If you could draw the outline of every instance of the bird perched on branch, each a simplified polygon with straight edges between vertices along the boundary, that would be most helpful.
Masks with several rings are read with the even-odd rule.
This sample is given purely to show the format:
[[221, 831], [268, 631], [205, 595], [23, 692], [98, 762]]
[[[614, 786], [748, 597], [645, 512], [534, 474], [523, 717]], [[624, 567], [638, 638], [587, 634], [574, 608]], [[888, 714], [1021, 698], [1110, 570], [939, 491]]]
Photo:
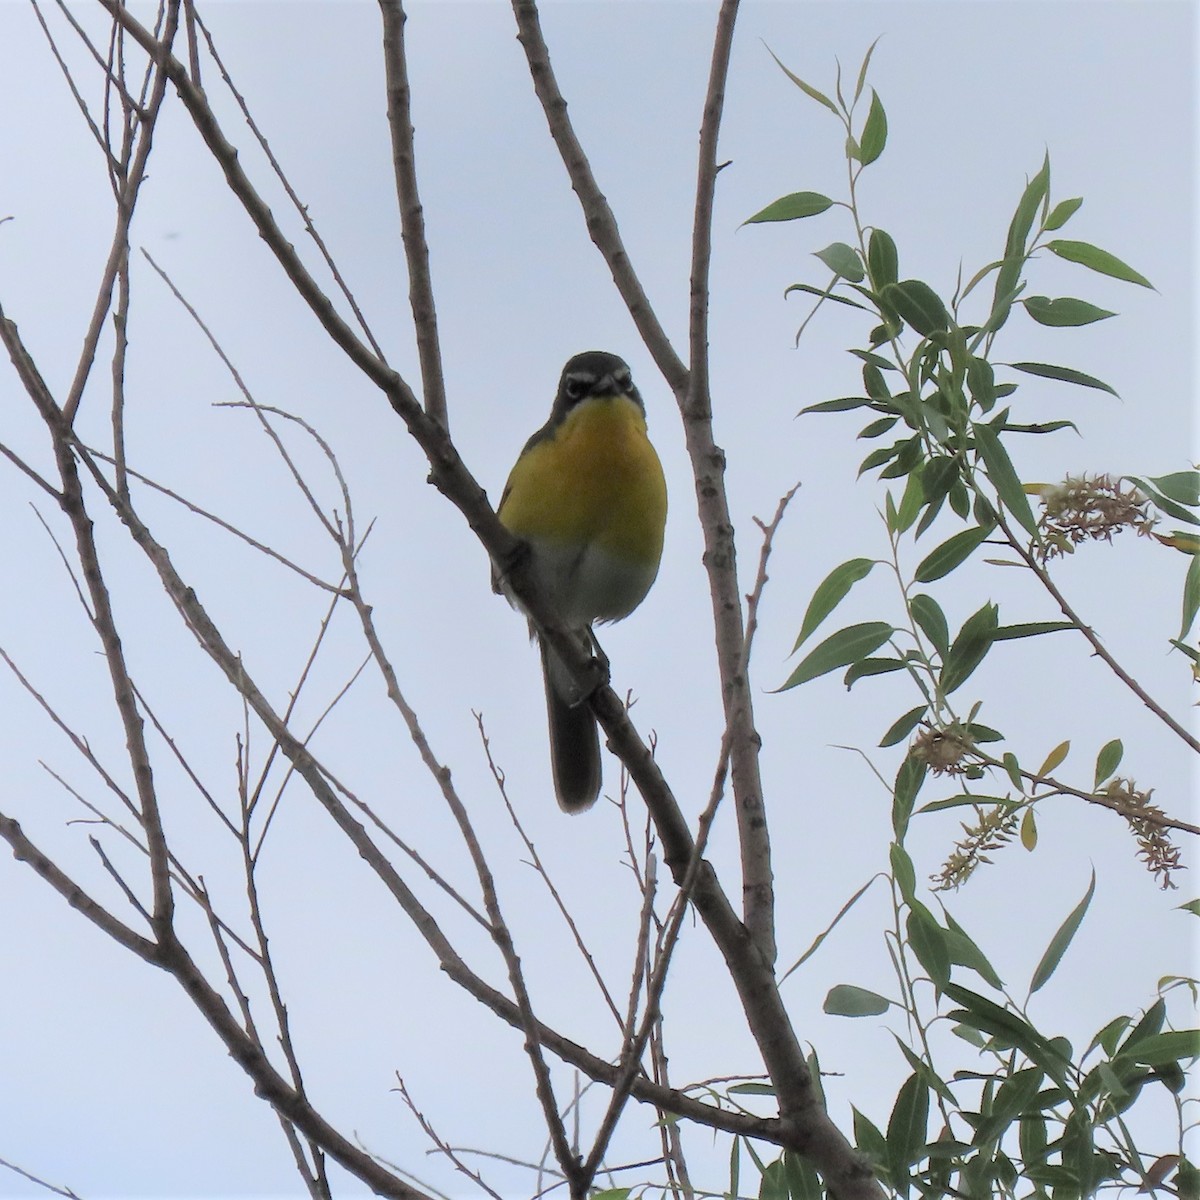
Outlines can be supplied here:
[[[564, 367], [548, 422], [527, 441], [510, 474], [497, 511], [502, 524], [530, 547], [532, 572], [540, 589], [562, 621], [590, 649], [599, 653], [591, 624], [619, 620], [629, 615], [643, 600], [658, 573], [668, 504], [661, 463], [647, 436], [644, 404], [625, 361], [608, 352], [590, 351], [573, 356]], [[552, 769], [558, 802], [566, 812], [580, 812], [593, 805], [602, 784], [598, 724], [581, 692], [558, 658], [539, 635], [548, 711]], [[502, 579], [497, 588], [508, 593]]]

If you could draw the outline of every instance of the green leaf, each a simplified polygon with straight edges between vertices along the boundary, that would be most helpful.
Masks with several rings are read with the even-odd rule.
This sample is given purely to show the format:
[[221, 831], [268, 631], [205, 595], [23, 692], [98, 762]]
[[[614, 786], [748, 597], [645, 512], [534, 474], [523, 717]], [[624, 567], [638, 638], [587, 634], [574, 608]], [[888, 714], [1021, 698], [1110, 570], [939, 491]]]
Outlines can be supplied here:
[[1009, 778], [1018, 792], [1022, 792], [1024, 782], [1017, 757], [1013, 752], [1007, 752], [1003, 755], [1002, 763]]
[[1037, 209], [1044, 202], [1049, 190], [1050, 168], [1048, 152], [1038, 173], [1027, 183], [1010, 224], [1006, 241], [1005, 258], [1019, 257], [1024, 254]]
[[1200, 899], [1194, 899], [1177, 906], [1178, 909], [1189, 912], [1193, 915], [1200, 917]]
[[784, 292], [785, 298], [795, 291], [816, 296], [823, 302], [829, 301], [867, 312], [871, 311], [867, 306], [847, 297], [835, 294], [831, 289], [837, 280], [822, 288], [804, 283], [795, 283], [788, 286]]
[[985, 805], [993, 805], [1005, 808], [1010, 808], [1014, 807], [1015, 802], [1006, 797], [993, 796], [974, 793], [961, 793], [924, 804], [918, 811], [924, 813], [943, 811], [958, 807], [979, 807]]
[[927, 705], [922, 704], [910, 710], [895, 721], [883, 736], [879, 744], [880, 748], [886, 748], [905, 740], [919, 722], [927, 710]]
[[915, 867], [910, 856], [903, 846], [896, 842], [892, 842], [889, 847], [889, 858], [893, 876], [904, 902], [910, 905], [914, 902], [916, 883]]
[[1045, 1077], [1043, 1070], [1036, 1067], [1029, 1067], [1015, 1072], [1003, 1081], [996, 1092], [992, 1108], [992, 1115], [1007, 1122], [1025, 1113], [1027, 1109], [1033, 1108], [1036, 1112], [1035, 1100]]
[[727, 1094], [776, 1095], [776, 1090], [771, 1084], [751, 1081], [730, 1086], [727, 1090]]
[[896, 457], [904, 443], [899, 441], [891, 446], [879, 448], [867, 455], [859, 466], [858, 475], [860, 476], [867, 471], [880, 467]]
[[860, 282], [865, 276], [865, 272], [857, 251], [844, 242], [835, 242], [814, 254], [836, 275], [854, 282]]
[[[1046, 1159], [1048, 1138], [1046, 1117], [1039, 1115], [1027, 1117], [1020, 1122], [1019, 1135], [1019, 1148], [1026, 1167], [1026, 1175], [1032, 1180], [1033, 1170]], [[1038, 1196], [1046, 1193], [1033, 1193]]]
[[875, 564], [874, 559], [856, 558], [839, 565], [823, 580], [814, 593], [807, 607], [800, 631], [793, 649], [793, 654], [809, 636], [837, 606], [848, 593], [854, 584], [867, 576]]
[[1165, 1021], [1166, 1011], [1165, 1001], [1160, 997], [1145, 1013], [1125, 1038], [1121, 1048], [1122, 1053], [1129, 1047], [1145, 1039], [1158, 1034], [1161, 1030]]
[[1030, 995], [1039, 990], [1049, 980], [1074, 937], [1089, 907], [1095, 891], [1095, 873], [1093, 869], [1088, 889], [1083, 898], [1072, 911], [1056, 932], [1034, 971], [1029, 990]]
[[847, 351], [864, 362], [875, 366], [881, 371], [885, 370], [895, 372], [900, 369], [887, 359], [869, 351], [856, 348], [851, 348]]
[[910, 751], [899, 768], [893, 788], [893, 831], [898, 842], [903, 842], [916, 797], [924, 781], [927, 771], [926, 764], [917, 758]]
[[819, 193], [805, 191], [789, 194], [773, 202], [748, 219], [743, 224], [785, 221], [800, 219], [820, 214], [832, 206], [833, 200]]
[[1102, 747], [1097, 757], [1096, 763], [1094, 787], [1098, 788], [1101, 783], [1113, 775], [1123, 756], [1123, 744], [1120, 739], [1113, 739]]
[[882, 876], [878, 874], [873, 876], [852, 895], [842, 906], [833, 920], [814, 940], [803, 954], [779, 977], [780, 984], [815, 953], [838, 924], [876, 879]]
[[920, 1159], [926, 1142], [929, 1110], [929, 1089], [918, 1073], [914, 1073], [902, 1086], [889, 1119], [886, 1135], [889, 1168], [894, 1180], [903, 1180], [908, 1174], [908, 1169]]
[[992, 310], [987, 322], [988, 330], [998, 330], [1007, 320], [1012, 303], [1021, 289], [1020, 278], [1027, 252], [1027, 246], [1035, 215], [1049, 190], [1049, 162], [1047, 154], [1040, 170], [1026, 185], [1009, 226], [1004, 253], [997, 274]]
[[895, 672], [905, 669], [906, 663], [902, 660], [891, 658], [865, 658], [851, 665], [844, 676], [843, 681], [848, 691], [852, 689], [853, 684], [862, 678]]
[[985, 359], [972, 356], [968, 364], [966, 375], [967, 387], [972, 397], [984, 412], [990, 410], [996, 399], [994, 372], [991, 364]]
[[825, 1192], [815, 1169], [808, 1161], [792, 1151], [784, 1151], [782, 1158], [789, 1200], [823, 1200]]
[[986, 425], [973, 425], [973, 433], [975, 442], [987, 468], [987, 474], [1000, 499], [1030, 535], [1037, 538], [1037, 522], [1033, 515], [1026, 493], [1005, 448], [993, 429]]
[[1158, 541], [1190, 556], [1200, 556], [1200, 534], [1186, 532], [1177, 530], [1167, 535], [1156, 535]]
[[1164, 496], [1186, 506], [1193, 507], [1200, 507], [1200, 471], [1183, 471], [1160, 477], [1147, 477], [1148, 481]]
[[1200, 669], [1200, 653], [1185, 643], [1178, 639], [1168, 639], [1171, 645], [1189, 658], [1196, 667]]
[[762, 1172], [758, 1196], [758, 1200], [789, 1200], [789, 1191], [785, 1174], [784, 1164], [781, 1159], [769, 1164]]
[[881, 1131], [863, 1114], [852, 1106], [855, 1147], [866, 1157], [877, 1171], [886, 1171], [886, 1141]]
[[870, 1016], [879, 1015], [887, 1011], [891, 1004], [890, 1000], [869, 990], [852, 985], [835, 985], [827, 994], [822, 1009], [826, 1014], [850, 1017]]
[[1150, 1066], [1160, 1066], [1200, 1057], [1200, 1030], [1182, 1030], [1159, 1033], [1122, 1047], [1121, 1054], [1130, 1057], [1136, 1062]]
[[875, 363], [866, 362], [862, 369], [862, 376], [866, 392], [872, 399], [887, 404], [890, 408], [892, 399], [890, 390], [880, 368]]
[[926, 972], [937, 991], [941, 992], [950, 979], [951, 956], [941, 927], [923, 905], [911, 906], [906, 923], [906, 929], [909, 946]]
[[899, 508], [895, 515], [895, 519], [890, 528], [893, 533], [905, 533], [912, 525], [925, 502], [922, 466], [910, 472]]
[[964, 562], [992, 532], [991, 527], [974, 527], [960, 532], [952, 536], [932, 551], [918, 566], [914, 574], [915, 582], [926, 584], [944, 577]]
[[864, 167], [878, 159], [884, 149], [887, 138], [887, 120], [884, 108], [873, 88], [871, 103], [859, 142], [859, 158]]
[[1113, 311], [1105, 310], [1080, 299], [1065, 297], [1053, 299], [1043, 296], [1034, 296], [1021, 301], [1029, 315], [1041, 325], [1055, 327], [1077, 327], [1100, 321], [1116, 315]]
[[1079, 208], [1083, 202], [1082, 198], [1072, 198], [1060, 202], [1054, 207], [1044, 223], [1044, 228], [1048, 231], [1054, 231], [1062, 227]]
[[876, 228], [872, 230], [868, 243], [867, 261], [871, 282], [877, 292], [881, 292], [883, 288], [898, 281], [898, 254], [894, 240], [884, 230]]
[[871, 655], [883, 645], [896, 632], [892, 626], [883, 622], [866, 622], [847, 627], [830, 636], [807, 655], [778, 690], [783, 691]]
[[1037, 773], [1040, 776], [1047, 776], [1065, 760], [1070, 750], [1070, 740], [1064, 740], [1049, 753]]
[[951, 1020], [999, 1039], [1002, 1043], [1018, 1047], [1033, 1061], [1059, 1082], [1063, 1081], [1069, 1060], [1064, 1058], [1062, 1050], [1053, 1045], [1017, 1014], [960, 985], [951, 983], [944, 989], [947, 997], [964, 1007], [947, 1014]]
[[1004, 735], [997, 731], [974, 720], [969, 720], [964, 730], [972, 741], [979, 743], [1000, 742], [1004, 740]]
[[1011, 640], [1043, 635], [1049, 633], [1076, 629], [1077, 625], [1068, 621], [1046, 621], [1044, 622], [1032, 622], [1000, 627], [993, 634], [993, 641]]
[[1036, 847], [1038, 838], [1035, 814], [1033, 808], [1028, 808], [1022, 819], [1020, 829], [1020, 840], [1023, 847], [1028, 851], [1032, 852]]
[[1086, 242], [1065, 240], [1052, 240], [1046, 244], [1048, 249], [1061, 258], [1084, 266], [1098, 273], [1149, 288], [1154, 288], [1149, 280], [1113, 255]]
[[797, 416], [809, 413], [826, 413], [850, 411], [858, 408], [874, 406], [872, 400], [868, 397], [844, 397], [821, 402], [805, 407], [798, 412]]
[[1106, 1055], [1110, 1058], [1115, 1054], [1122, 1034], [1128, 1030], [1131, 1019], [1127, 1016], [1121, 1015], [1108, 1022], [1093, 1038], [1084, 1055], [1085, 1060], [1094, 1048], [1099, 1047], [1103, 1049]]
[[825, 95], [801, 79], [786, 67], [768, 46], [768, 51], [777, 64], [793, 83], [811, 98], [824, 106], [836, 115], [839, 115], [839, 111], [835, 104]]
[[869, 440], [881, 436], [895, 426], [899, 419], [894, 415], [877, 419], [863, 428], [857, 436], [861, 440]]
[[980, 664], [991, 646], [993, 635], [998, 624], [998, 607], [989, 601], [966, 620], [954, 640], [943, 664], [940, 681], [943, 694], [948, 695], [961, 686]]
[[918, 333], [926, 337], [933, 333], [946, 331], [950, 325], [950, 317], [943, 302], [933, 289], [922, 281], [913, 279], [886, 285], [882, 291], [882, 298], [909, 325]]
[[854, 96], [854, 100], [856, 103], [862, 93], [867, 76], [868, 68], [875, 49], [882, 35], [878, 35], [874, 40], [869, 47], [865, 55], [858, 76]]
[[1034, 362], [1015, 362], [1008, 365], [1015, 369], [1031, 375], [1063, 381], [1107, 392], [1115, 396], [1119, 395], [1114, 388], [1095, 377], [1073, 369], [1054, 365]]
[[1003, 982], [989, 961], [974, 941], [944, 907], [943, 914], [947, 922], [946, 939], [952, 962], [976, 972], [984, 981], [997, 990], [1003, 990]]
[[949, 648], [949, 634], [948, 625], [943, 611], [937, 601], [927, 594], [921, 593], [912, 597], [909, 603], [910, 612], [919, 627], [939, 654], [944, 658]]
[[1064, 419], [1049, 422], [1027, 423], [1005, 423], [1004, 431], [1042, 435], [1058, 431], [1065, 428], [1073, 429], [1076, 433], [1080, 432], [1074, 422]]
[[935, 503], [944, 497], [954, 482], [960, 478], [960, 470], [958, 462], [953, 456], [939, 455], [930, 458], [926, 463], [921, 475], [922, 485], [927, 503]]
[[1151, 481], [1136, 476], [1130, 475], [1124, 477], [1138, 487], [1151, 501], [1155, 506], [1168, 515], [1192, 525], [1200, 525], [1200, 519], [1185, 506], [1162, 494], [1152, 485]]

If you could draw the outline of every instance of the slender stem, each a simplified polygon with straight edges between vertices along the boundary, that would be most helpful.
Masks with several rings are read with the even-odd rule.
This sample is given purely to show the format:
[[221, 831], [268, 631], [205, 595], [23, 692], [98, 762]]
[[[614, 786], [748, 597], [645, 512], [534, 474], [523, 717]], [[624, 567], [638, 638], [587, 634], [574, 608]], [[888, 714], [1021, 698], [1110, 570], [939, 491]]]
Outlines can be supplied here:
[[698, 508], [705, 541], [704, 563], [708, 574], [723, 704], [730, 738], [730, 769], [738, 824], [743, 890], [743, 920], [768, 962], [776, 959], [773, 872], [759, 761], [761, 741], [754, 726], [752, 696], [743, 659], [745, 633], [737, 570], [736, 545], [724, 480], [725, 456], [714, 440], [708, 365], [708, 321], [712, 215], [718, 167], [716, 155], [738, 0], [724, 0], [718, 14], [711, 66], [701, 125], [693, 230], [689, 317], [689, 385], [682, 408], [686, 441], [693, 468]]
[[1104, 645], [1098, 634], [1084, 622], [1054, 582], [1049, 573], [1015, 535], [1002, 514], [997, 512], [997, 520], [1012, 548], [1024, 561], [1059, 606], [1065, 617], [1074, 625], [1090, 644], [1094, 652], [1146, 707], [1193, 750], [1200, 753], [1200, 741], [1149, 695], [1141, 685], [1121, 666]]
[[151, 98], [145, 110], [136, 110], [121, 83], [117, 86], [123, 99], [123, 110], [130, 118], [135, 110], [141, 122], [137, 147], [127, 171], [108, 148], [110, 171], [121, 173], [117, 194], [117, 221], [109, 253], [72, 384], [63, 408], [66, 424], [73, 424], [92, 367], [106, 316], [111, 306], [113, 289], [123, 265], [127, 270], [130, 226], [151, 150], [155, 125], [165, 97], [168, 77], [163, 61], [171, 58], [170, 49], [178, 26], [179, 0], [170, 0], [163, 39], [154, 42], [155, 49], [151, 56], [157, 66]]
[[674, 349], [647, 296], [626, 252], [614, 215], [593, 174], [589, 162], [567, 116], [567, 103], [559, 89], [541, 27], [536, 0], [511, 0], [520, 43], [526, 55], [533, 85], [546, 117], [548, 129], [558, 149], [584, 213], [588, 234], [600, 251], [634, 323], [653, 359], [677, 398], [686, 394], [688, 370]]

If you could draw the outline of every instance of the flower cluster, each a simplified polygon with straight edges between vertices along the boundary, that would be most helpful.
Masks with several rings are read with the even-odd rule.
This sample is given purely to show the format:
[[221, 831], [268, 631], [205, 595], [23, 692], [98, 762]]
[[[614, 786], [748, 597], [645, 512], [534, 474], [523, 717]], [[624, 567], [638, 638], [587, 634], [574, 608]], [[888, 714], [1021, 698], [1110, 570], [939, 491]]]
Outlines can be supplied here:
[[1180, 848], [1171, 841], [1168, 830], [1161, 822], [1166, 816], [1162, 809], [1150, 802], [1153, 789], [1141, 791], [1136, 788], [1133, 781], [1118, 777], [1110, 781], [1103, 790], [1104, 794], [1119, 804], [1118, 810], [1127, 821], [1138, 843], [1137, 856], [1158, 879], [1162, 889], [1175, 888], [1172, 872], [1183, 869]]
[[1011, 841], [1018, 827], [1019, 807], [996, 805], [986, 810], [976, 805], [976, 821], [974, 825], [962, 824], [965, 836], [959, 841], [938, 874], [930, 877], [935, 890], [942, 891], [956, 889], [966, 882], [980, 864], [991, 864], [989, 852], [1001, 848]]
[[973, 741], [960, 729], [953, 727], [943, 730], [925, 726], [915, 738], [910, 749], [912, 756], [926, 764], [934, 775], [977, 775], [975, 764], [966, 761], [974, 747]]
[[1095, 476], [1067, 477], [1061, 484], [1040, 487], [1042, 514], [1038, 524], [1042, 537], [1040, 556], [1043, 562], [1060, 555], [1073, 553], [1076, 546], [1087, 540], [1112, 540], [1113, 534], [1132, 527], [1140, 535], [1149, 535], [1157, 519], [1150, 513], [1150, 501], [1132, 486], [1123, 486], [1120, 480], [1103, 474]]

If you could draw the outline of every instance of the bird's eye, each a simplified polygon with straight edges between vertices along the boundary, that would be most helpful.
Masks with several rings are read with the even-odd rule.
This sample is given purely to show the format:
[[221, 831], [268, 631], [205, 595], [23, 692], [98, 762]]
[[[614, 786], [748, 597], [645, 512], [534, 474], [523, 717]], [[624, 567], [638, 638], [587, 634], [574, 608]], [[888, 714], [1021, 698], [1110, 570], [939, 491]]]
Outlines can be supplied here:
[[564, 391], [566, 396], [569, 400], [576, 401], [584, 396], [588, 387], [588, 382], [585, 378], [576, 375], [572, 375], [567, 377], [564, 383]]
[[631, 373], [627, 370], [621, 370], [615, 376], [615, 381], [623, 391], [628, 391], [632, 385]]

